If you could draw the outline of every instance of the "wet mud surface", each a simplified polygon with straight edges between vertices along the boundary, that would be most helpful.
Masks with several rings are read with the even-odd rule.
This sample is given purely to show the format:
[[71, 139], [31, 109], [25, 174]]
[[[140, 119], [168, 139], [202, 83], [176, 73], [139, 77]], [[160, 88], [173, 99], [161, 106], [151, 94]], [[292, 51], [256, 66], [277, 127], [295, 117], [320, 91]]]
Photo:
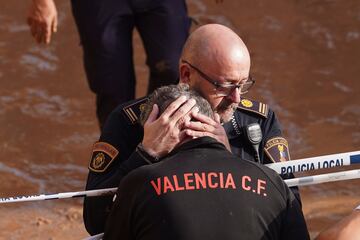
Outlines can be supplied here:
[[[190, 15], [199, 23], [222, 23], [234, 29], [243, 39], [250, 49], [252, 60], [252, 72], [257, 82], [249, 97], [267, 103], [278, 115], [290, 144], [291, 155], [293, 159], [351, 151], [360, 150], [360, 61], [360, 2], [355, 0], [345, 1], [336, 0], [316, 1], [264, 1], [226, 0], [221, 4], [216, 4], [214, 0], [192, 0], [188, 2]], [[95, 115], [95, 98], [87, 86], [82, 63], [82, 53], [77, 33], [70, 10], [70, 1], [57, 1], [60, 23], [58, 32], [49, 46], [38, 46], [31, 37], [25, 19], [27, 7], [22, 1], [1, 2], [0, 25], [0, 197], [83, 190], [85, 183], [92, 144], [98, 139], [99, 132]], [[32, 203], [0, 205], [0, 239], [79, 239], [87, 235], [82, 222], [81, 201], [71, 199]], [[344, 216], [360, 203], [359, 179], [334, 183], [330, 183], [301, 188], [304, 212], [312, 237]], [[142, 96], [146, 93], [148, 73], [141, 41], [136, 32], [134, 40], [136, 71], [138, 79], [137, 96]]]

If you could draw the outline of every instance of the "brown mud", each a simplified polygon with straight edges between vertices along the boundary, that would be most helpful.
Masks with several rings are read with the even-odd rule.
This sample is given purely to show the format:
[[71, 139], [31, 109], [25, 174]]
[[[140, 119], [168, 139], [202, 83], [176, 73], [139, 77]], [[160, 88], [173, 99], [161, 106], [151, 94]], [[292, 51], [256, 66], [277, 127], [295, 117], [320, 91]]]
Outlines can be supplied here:
[[[297, 1], [226, 0], [221, 4], [216, 4], [214, 0], [188, 0], [189, 12], [198, 23], [222, 23], [234, 29], [243, 39], [250, 49], [252, 58], [252, 73], [257, 80], [256, 86], [249, 96], [268, 104], [277, 112], [289, 141], [293, 159], [350, 151], [360, 150], [360, 61], [360, 2], [356, 0], [343, 1], [335, 0]], [[83, 190], [92, 144], [98, 139], [99, 132], [95, 116], [94, 96], [88, 89], [82, 64], [82, 54], [78, 36], [70, 10], [70, 1], [57, 1], [59, 14], [59, 30], [50, 46], [38, 46], [31, 37], [25, 20], [27, 4], [20, 1], [1, 1], [0, 19], [0, 197]], [[80, 200], [69, 199], [41, 202], [0, 205], [0, 239], [80, 239], [87, 236], [83, 226]], [[304, 212], [312, 237], [350, 212], [360, 201], [360, 180], [337, 182], [301, 188]], [[139, 36], [135, 32], [134, 40], [136, 71], [138, 77], [137, 96], [144, 96], [147, 85], [147, 71], [144, 54]]]

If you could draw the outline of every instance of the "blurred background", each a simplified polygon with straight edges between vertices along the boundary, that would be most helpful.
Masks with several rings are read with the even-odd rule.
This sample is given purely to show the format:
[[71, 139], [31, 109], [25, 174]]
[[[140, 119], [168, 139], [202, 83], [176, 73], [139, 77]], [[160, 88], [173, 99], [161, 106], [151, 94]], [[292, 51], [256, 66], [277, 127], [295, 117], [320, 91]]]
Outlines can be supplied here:
[[[360, 2], [356, 0], [287, 0], [267, 1], [225, 0], [219, 5], [213, 0], [188, 0], [189, 13], [199, 24], [220, 23], [228, 26], [237, 32], [248, 46], [252, 57], [252, 74], [258, 81], [248, 97], [267, 103], [277, 113], [289, 141], [292, 159], [360, 150]], [[82, 52], [78, 35], [70, 9], [70, 1], [56, 1], [59, 15], [59, 26], [51, 44], [47, 46], [35, 44], [25, 20], [29, 1], [10, 1], [0, 0], [0, 164], [0, 197], [84, 190], [92, 144], [98, 139], [99, 131], [95, 114], [95, 98], [88, 88], [82, 63]], [[67, 199], [41, 202], [0, 205], [0, 239], [79, 239], [87, 235], [82, 222], [82, 200]], [[335, 183], [329, 183], [301, 188], [304, 214], [312, 237], [352, 211], [360, 202], [360, 179]], [[134, 31], [134, 42], [138, 98], [146, 93], [148, 75], [143, 48], [138, 34]]]

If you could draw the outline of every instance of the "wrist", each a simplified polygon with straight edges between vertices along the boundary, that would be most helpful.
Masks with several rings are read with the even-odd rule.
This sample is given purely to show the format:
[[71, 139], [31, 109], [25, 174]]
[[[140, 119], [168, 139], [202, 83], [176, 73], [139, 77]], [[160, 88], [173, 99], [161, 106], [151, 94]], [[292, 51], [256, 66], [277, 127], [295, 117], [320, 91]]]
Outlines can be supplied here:
[[150, 143], [149, 145], [148, 142], [142, 141], [139, 145], [141, 146], [146, 153], [155, 158], [160, 158], [160, 154], [154, 150], [154, 145]]
[[143, 158], [149, 162], [154, 163], [159, 161], [159, 157], [151, 151], [150, 152], [147, 148], [146, 149], [142, 143], [139, 143], [136, 148], [136, 150], [142, 158]]

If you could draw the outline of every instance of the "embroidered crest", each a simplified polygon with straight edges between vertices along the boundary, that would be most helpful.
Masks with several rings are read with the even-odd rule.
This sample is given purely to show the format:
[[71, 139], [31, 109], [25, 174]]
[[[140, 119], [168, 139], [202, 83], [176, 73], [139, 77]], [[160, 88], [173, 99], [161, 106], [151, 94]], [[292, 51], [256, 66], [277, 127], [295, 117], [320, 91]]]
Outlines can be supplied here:
[[241, 99], [239, 106], [238, 104], [238, 109], [241, 109], [247, 111], [253, 112], [258, 114], [266, 118], [268, 114], [269, 110], [268, 105], [263, 103], [247, 99], [243, 98], [244, 99]]
[[142, 98], [128, 105], [123, 108], [123, 111], [132, 125], [138, 123], [141, 113], [144, 109], [145, 104], [148, 99], [146, 98]]
[[95, 157], [94, 156], [93, 164], [92, 164], [94, 169], [99, 169], [104, 165], [105, 161], [105, 159], [106, 159], [104, 154], [102, 152], [98, 152], [100, 153], [97, 153]]
[[143, 103], [139, 106], [140, 112], [141, 114], [145, 109], [146, 104], [144, 103]]
[[96, 172], [104, 172], [118, 154], [118, 150], [116, 148], [109, 144], [105, 142], [96, 142], [93, 147], [93, 152], [89, 167], [90, 170]]
[[266, 142], [264, 150], [268, 157], [274, 162], [279, 162], [288, 161], [290, 160], [290, 156], [289, 152], [288, 143], [286, 139], [282, 137], [274, 137]]
[[253, 104], [250, 100], [246, 99], [242, 99], [241, 101], [241, 105], [247, 108], [251, 108], [253, 105]]

